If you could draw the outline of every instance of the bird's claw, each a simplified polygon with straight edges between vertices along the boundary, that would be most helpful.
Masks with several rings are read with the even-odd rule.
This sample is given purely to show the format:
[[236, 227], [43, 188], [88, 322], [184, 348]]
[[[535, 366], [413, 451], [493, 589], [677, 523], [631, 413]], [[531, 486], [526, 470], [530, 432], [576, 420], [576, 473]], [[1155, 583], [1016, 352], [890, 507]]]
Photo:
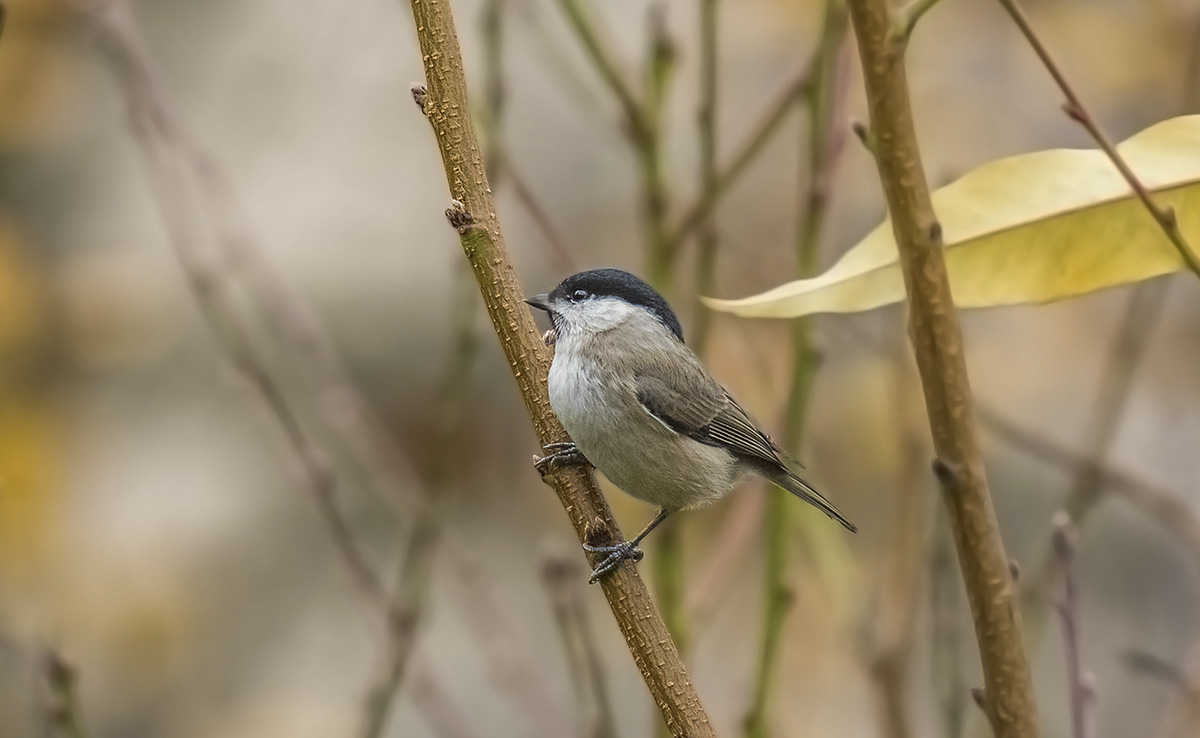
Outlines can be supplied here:
[[609, 554], [595, 566], [589, 579], [590, 584], [596, 584], [600, 577], [616, 568], [622, 561], [627, 559], [636, 563], [642, 560], [644, 553], [641, 549], [635, 547], [633, 543], [626, 541], [613, 545], [596, 546], [586, 543], [582, 544], [585, 551], [589, 553], [604, 554]]
[[548, 452], [545, 456], [534, 456], [533, 463], [535, 468], [544, 476], [549, 473], [556, 466], [563, 466], [575, 464], [585, 464], [589, 463], [573, 442], [555, 442], [544, 445], [543, 449]]

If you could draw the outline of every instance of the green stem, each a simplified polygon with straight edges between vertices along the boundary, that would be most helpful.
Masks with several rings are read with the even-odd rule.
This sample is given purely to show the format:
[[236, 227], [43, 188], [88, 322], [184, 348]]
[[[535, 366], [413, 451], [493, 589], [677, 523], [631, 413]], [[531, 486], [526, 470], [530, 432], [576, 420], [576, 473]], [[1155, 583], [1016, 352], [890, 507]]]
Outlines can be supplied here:
[[[460, 204], [447, 212], [474, 272], [495, 331], [536, 432], [538, 445], [568, 441], [568, 436], [551, 409], [545, 383], [551, 358], [529, 311], [522, 305], [526, 292], [517, 281], [508, 256], [468, 106], [465, 73], [449, 3], [430, 0], [411, 0], [428, 88], [421, 95], [441, 153], [450, 196]], [[601, 579], [601, 586], [632, 656], [660, 712], [676, 738], [710, 738], [716, 735], [670, 636], [635, 567], [619, 567]], [[580, 541], [598, 545], [621, 539], [621, 534], [591, 474], [579, 467], [554, 469], [544, 478], [554, 489]]]
[[[717, 63], [718, 55], [717, 40], [718, 0], [700, 0], [700, 13], [701, 101], [697, 117], [700, 142], [700, 157], [702, 188], [705, 199], [716, 202], [718, 183], [716, 125], [717, 93]], [[714, 208], [705, 212], [700, 228], [699, 247], [697, 257], [697, 295], [710, 295], [714, 293], [716, 264], [719, 241]], [[695, 351], [702, 356], [710, 335], [712, 314], [697, 303], [695, 325], [692, 342]]]
[[656, 597], [665, 622], [681, 654], [687, 654], [690, 643], [687, 614], [683, 605], [684, 595], [684, 556], [682, 546], [682, 529], [676, 516], [671, 516], [661, 525], [658, 536], [653, 564]]
[[[836, 58], [847, 29], [847, 18], [838, 0], [826, 0], [821, 34], [811, 67], [811, 75], [806, 97], [809, 124], [807, 128], [808, 180], [801, 202], [796, 251], [797, 274], [802, 279], [816, 272], [818, 251], [825, 224], [830, 176], [838, 147], [831, 145], [832, 111], [835, 92]], [[783, 627], [792, 599], [786, 568], [791, 515], [795, 502], [781, 489], [771, 489], [764, 520], [765, 594], [766, 599], [760, 655], [751, 708], [746, 724], [746, 738], [765, 738], [767, 712], [775, 671], [774, 667]], [[800, 446], [813, 383], [820, 364], [819, 356], [811, 343], [811, 323], [806, 317], [794, 321], [792, 328], [793, 365], [783, 435], [784, 446], [794, 452]]]
[[662, 148], [662, 125], [669, 84], [674, 65], [675, 52], [666, 30], [663, 6], [656, 6], [650, 10], [651, 42], [648, 58], [647, 81], [647, 98], [640, 117], [641, 127], [634, 131], [635, 148], [641, 161], [643, 180], [645, 238], [648, 260], [648, 275], [651, 283], [661, 292], [669, 293], [676, 254], [668, 245], [666, 223], [668, 195]]

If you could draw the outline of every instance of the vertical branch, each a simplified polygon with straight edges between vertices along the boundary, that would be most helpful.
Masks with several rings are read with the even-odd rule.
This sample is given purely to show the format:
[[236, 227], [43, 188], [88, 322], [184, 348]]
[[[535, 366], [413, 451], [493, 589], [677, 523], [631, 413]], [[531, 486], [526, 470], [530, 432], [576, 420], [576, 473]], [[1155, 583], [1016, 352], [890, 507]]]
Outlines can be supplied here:
[[684, 240], [706, 219], [722, 197], [740, 177], [757, 157], [778, 130], [796, 104], [804, 100], [808, 92], [810, 70], [805, 70], [790, 81], [772, 102], [726, 164], [719, 167], [712, 190], [703, 190], [695, 203], [685, 208], [677, 226], [667, 234], [665, 241], [669, 249], [678, 249]]
[[1087, 712], [1092, 695], [1081, 664], [1079, 629], [1079, 602], [1077, 578], [1075, 570], [1075, 531], [1068, 513], [1060, 513], [1055, 516], [1052, 546], [1061, 572], [1061, 592], [1056, 603], [1062, 634], [1067, 673], [1072, 732], [1073, 738], [1088, 738]]
[[60, 738], [86, 738], [87, 732], [85, 728], [80, 704], [78, 684], [78, 673], [75, 667], [66, 661], [56, 649], [47, 649], [43, 657], [43, 673], [48, 693], [46, 708], [46, 720], [49, 736]]
[[[376, 735], [383, 730], [391, 703], [405, 672], [430, 587], [430, 572], [440, 533], [428, 493], [397, 444], [348, 375], [315, 314], [287, 286], [252, 235], [229, 180], [214, 157], [185, 133], [153, 79], [152, 64], [136, 23], [126, 6], [118, 2], [85, 7], [126, 99], [137, 143], [140, 147], [173, 244], [204, 313], [225, 350], [263, 397], [286, 431], [323, 520], [354, 577], [380, 611], [386, 629], [385, 662], [380, 679], [372, 687], [364, 708], [364, 735]], [[412, 522], [394, 592], [389, 597], [378, 574], [367, 561], [335, 502], [336, 480], [326, 460], [328, 454], [309, 439], [249, 332], [250, 317], [261, 318], [272, 335], [293, 355], [324, 420], [361, 461], [376, 488], [402, 497]], [[473, 350], [461, 340], [455, 350], [464, 369], [446, 373], [458, 388], [465, 385]], [[256, 316], [242, 316], [234, 304], [233, 292], [242, 279]], [[451, 400], [447, 400], [445, 417], [458, 417]], [[471, 310], [457, 310], [473, 328]], [[200, 232], [210, 233], [212, 243], [204, 243]], [[195, 219], [206, 221], [207, 229], [200, 228]]]
[[1183, 107], [1182, 113], [1200, 113], [1200, 14], [1196, 14], [1192, 27], [1187, 32], [1189, 40], [1188, 45], [1189, 51], [1186, 62], [1186, 68], [1184, 72]]
[[[811, 276], [817, 268], [817, 258], [829, 200], [829, 185], [841, 146], [841, 138], [831, 135], [842, 75], [838, 74], [837, 60], [847, 29], [847, 17], [839, 0], [827, 0], [817, 48], [809, 65], [809, 83], [805, 86], [807, 111], [808, 182], [801, 200], [796, 250], [797, 273], [800, 278]], [[762, 634], [750, 709], [746, 721], [746, 735], [750, 738], [764, 738], [767, 734], [768, 708], [783, 625], [793, 599], [788, 582], [786, 562], [794, 499], [784, 491], [768, 485], [766, 509], [763, 521], [765, 598]], [[784, 422], [783, 444], [794, 452], [800, 446], [812, 385], [821, 359], [811, 344], [809, 320], [805, 318], [792, 322], [793, 368]]]
[[107, 53], [125, 94], [133, 131], [143, 153], [143, 160], [179, 262], [202, 314], [222, 352], [264, 402], [278, 424], [296, 458], [302, 480], [313, 500], [335, 547], [356, 584], [373, 604], [385, 607], [386, 598], [381, 581], [358, 544], [337, 505], [338, 482], [328, 462], [327, 454], [311, 440], [254, 340], [245, 316], [240, 314], [228, 271], [223, 269], [229, 254], [218, 255], [201, 239], [197, 210], [190, 194], [193, 183], [184, 148], [179, 143], [167, 112], [163, 109], [152, 81], [148, 63], [127, 7], [123, 2], [104, 2], [84, 7], [100, 42]]
[[[1161, 281], [1152, 281], [1133, 288], [1104, 369], [1088, 429], [1085, 451], [1075, 466], [1071, 484], [1064, 503], [1064, 511], [1075, 524], [1083, 524], [1103, 497], [1105, 478], [1101, 471], [1132, 393], [1134, 377], [1166, 302], [1168, 284]], [[1049, 603], [1049, 591], [1061, 573], [1060, 560], [1051, 548], [1040, 555], [1034, 569], [1035, 574], [1022, 588], [1023, 612], [1028, 618], [1026, 630], [1030, 644], [1034, 644], [1040, 639]]]
[[[700, 0], [699, 16], [700, 104], [697, 113], [697, 124], [699, 133], [701, 190], [705, 199], [715, 201], [718, 193], [717, 144], [716, 124], [718, 67], [717, 25], [719, 0]], [[702, 295], [714, 294], [715, 286], [715, 270], [720, 239], [714, 211], [709, 209], [704, 215], [699, 227], [697, 262], [697, 294]], [[692, 344], [697, 354], [703, 356], [708, 342], [712, 318], [711, 312], [697, 305]]]
[[1037, 714], [1029, 665], [1024, 651], [1012, 579], [986, 479], [966, 367], [964, 346], [947, 276], [940, 228], [933, 210], [922, 165], [911, 108], [904, 59], [904, 38], [886, 0], [848, 0], [863, 67], [876, 161], [898, 247], [910, 313], [910, 334], [920, 374], [937, 458], [934, 465], [945, 499], [974, 622], [986, 688], [986, 710], [996, 738], [1037, 738]]
[[[877, 586], [880, 593], [870, 624], [870, 650], [867, 655], [869, 670], [880, 706], [884, 734], [890, 738], [909, 738], [912, 729], [908, 684], [911, 671], [911, 658], [920, 596], [924, 589], [922, 565], [927, 544], [928, 513], [924, 491], [926, 478], [920, 459], [923, 453], [922, 444], [912, 429], [910, 420], [914, 415], [911, 373], [903, 341], [898, 333], [895, 343], [892, 392], [897, 436], [902, 439], [900, 465], [891, 516], [887, 562]], [[951, 608], [949, 615], [957, 617], [957, 608]], [[954, 587], [952, 567], [949, 581]]]
[[[428, 84], [423, 107], [437, 138], [451, 197], [462, 206], [447, 211], [474, 271], [495, 330], [518, 385], [540, 444], [567, 441], [566, 433], [551, 410], [545, 386], [550, 354], [539, 336], [531, 314], [523, 305], [524, 293], [516, 279], [507, 256], [483, 162], [469, 114], [465, 75], [449, 3], [430, 0], [411, 0]], [[630, 652], [673, 735], [704, 738], [715, 734], [659, 613], [635, 567], [620, 567], [600, 581]], [[546, 478], [556, 492], [580, 540], [598, 545], [620, 539], [620, 532], [589, 471], [574, 467], [553, 470]]]
[[616, 722], [600, 652], [591, 629], [581, 591], [584, 573], [574, 560], [550, 558], [543, 565], [543, 578], [550, 600], [578, 696], [588, 709], [583, 711], [584, 727], [583, 735], [589, 738], [617, 738]]
[[1081, 124], [1106, 154], [1151, 216], [1160, 227], [1187, 267], [1196, 276], [1200, 279], [1200, 257], [1187, 242], [1179, 228], [1174, 210], [1170, 206], [1160, 207], [1118, 152], [1116, 147], [1078, 96], [1039, 38], [1016, 0], [998, 0], [1027, 40], [1062, 92], [1066, 100], [1063, 108], [1069, 118]]
[[671, 248], [667, 240], [667, 213], [668, 195], [663, 147], [663, 128], [669, 82], [673, 71], [676, 53], [666, 27], [666, 4], [659, 3], [651, 6], [649, 13], [650, 35], [647, 76], [647, 93], [641, 130], [635, 131], [634, 142], [641, 163], [643, 183], [645, 238], [648, 260], [647, 273], [651, 284], [664, 293], [669, 292], [677, 250]]
[[959, 738], [963, 735], [967, 717], [966, 710], [967, 685], [962, 666], [962, 632], [959, 615], [962, 604], [959, 585], [955, 572], [953, 541], [947, 525], [943, 521], [935, 530], [932, 556], [930, 562], [930, 624], [931, 664], [934, 691], [938, 705], [943, 737], [948, 738]]

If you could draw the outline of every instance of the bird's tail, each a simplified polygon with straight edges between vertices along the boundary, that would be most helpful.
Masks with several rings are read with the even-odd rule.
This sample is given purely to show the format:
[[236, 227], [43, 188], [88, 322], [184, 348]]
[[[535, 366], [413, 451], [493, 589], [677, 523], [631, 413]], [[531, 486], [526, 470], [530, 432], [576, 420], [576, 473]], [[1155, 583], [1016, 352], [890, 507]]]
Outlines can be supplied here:
[[848, 530], [853, 533], [857, 533], [857, 527], [852, 523], [831, 503], [819, 492], [803, 479], [790, 470], [782, 468], [777, 470], [771, 470], [769, 477], [771, 481], [812, 505], [832, 519], [837, 521]]

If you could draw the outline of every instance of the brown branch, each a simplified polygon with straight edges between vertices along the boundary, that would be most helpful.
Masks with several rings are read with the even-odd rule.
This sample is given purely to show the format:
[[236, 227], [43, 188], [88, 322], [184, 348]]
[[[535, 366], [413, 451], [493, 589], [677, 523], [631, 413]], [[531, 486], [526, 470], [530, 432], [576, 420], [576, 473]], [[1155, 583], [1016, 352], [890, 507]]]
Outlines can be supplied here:
[[[345, 371], [332, 344], [309, 307], [290, 291], [250, 232], [242, 208], [216, 158], [186, 134], [167, 105], [153, 77], [152, 63], [136, 23], [125, 3], [104, 1], [83, 6], [103, 46], [129, 108], [133, 129], [175, 248], [201, 307], [221, 345], [262, 396], [285, 431], [322, 518], [344, 562], [383, 617], [387, 639], [386, 660], [380, 682], [373, 686], [364, 711], [364, 735], [377, 735], [383, 728], [394, 694], [403, 677], [430, 586], [429, 577], [439, 532], [428, 493], [394, 440]], [[248, 320], [241, 315], [232, 297], [237, 276], [245, 279], [249, 298], [271, 333], [292, 353], [323, 412], [319, 414], [362, 461], [376, 489], [404, 502], [413, 520], [394, 594], [389, 597], [379, 576], [365, 558], [336, 503], [337, 480], [328, 465], [327, 454], [309, 438], [251, 335]], [[203, 229], [213, 241], [206, 245], [199, 236]], [[196, 218], [207, 220], [208, 229], [197, 228]]]
[[[1082, 526], [1103, 496], [1104, 480], [1100, 470], [1118, 429], [1132, 391], [1134, 375], [1165, 305], [1168, 285], [1165, 281], [1154, 281], [1136, 286], [1132, 291], [1103, 373], [1083, 452], [1076, 466], [1070, 487], [1063, 505], [1066, 512], [1075, 523]], [[1038, 557], [1031, 576], [1022, 588], [1023, 613], [1026, 617], [1026, 632], [1029, 643], [1036, 643], [1043, 629], [1050, 588], [1059, 575], [1058, 560], [1051, 550], [1045, 550]]]
[[719, 167], [715, 182], [711, 188], [705, 188], [695, 203], [685, 208], [677, 226], [668, 232], [664, 239], [667, 248], [674, 250], [679, 248], [684, 240], [707, 218], [710, 211], [715, 208], [720, 199], [741, 176], [775, 134], [793, 107], [804, 99], [808, 89], [810, 74], [807, 69], [789, 82], [770, 105], [755, 127], [724, 166]]
[[960, 326], [951, 295], [942, 247], [941, 230], [933, 210], [919, 152], [906, 78], [903, 37], [898, 36], [887, 0], [848, 0], [861, 58], [875, 146], [875, 158], [889, 210], [908, 297], [911, 339], [921, 377], [937, 460], [933, 466], [941, 484], [973, 617], [984, 677], [988, 715], [996, 738], [1037, 738], [1037, 713], [1029, 667], [1023, 646], [1013, 583], [988, 487], [976, 427]]
[[600, 34], [589, 17], [580, 0], [557, 0], [566, 16], [570, 26], [580, 41], [587, 56], [605, 84], [619, 103], [632, 136], [639, 136], [646, 125], [645, 113], [624, 73], [619, 67], [613, 53], [601, 38]]
[[1092, 689], [1086, 682], [1087, 678], [1081, 663], [1079, 628], [1079, 600], [1077, 576], [1075, 568], [1077, 533], [1067, 512], [1060, 512], [1055, 516], [1052, 537], [1052, 545], [1062, 576], [1060, 595], [1055, 604], [1061, 626], [1067, 675], [1072, 734], [1073, 738], [1087, 738], [1089, 732], [1087, 715], [1092, 699]]
[[998, 0], [1016, 24], [1057, 84], [1066, 99], [1064, 110], [1069, 117], [1082, 125], [1106, 154], [1178, 252], [1184, 263], [1196, 276], [1200, 278], [1200, 258], [1187, 242], [1179, 228], [1175, 212], [1170, 206], [1160, 207], [1119, 153], [1111, 140], [1082, 102], [1036, 33], [1016, 0]]
[[461, 711], [447, 692], [441, 681], [437, 679], [426, 659], [416, 658], [411, 671], [409, 693], [412, 704], [429, 726], [432, 734], [438, 738], [481, 738], [463, 716]]
[[[699, 16], [700, 100], [697, 116], [699, 147], [701, 190], [707, 199], [716, 200], [718, 181], [717, 155], [718, 49], [717, 37], [719, 0], [700, 0]], [[697, 295], [714, 295], [717, 255], [720, 240], [714, 209], [709, 209], [701, 218], [697, 258]], [[706, 348], [712, 323], [712, 313], [697, 302], [692, 341], [695, 352], [703, 357]]]
[[697, 628], [703, 627], [711, 618], [734, 576], [739, 574], [739, 569], [758, 533], [765, 508], [765, 494], [739, 494], [730, 503], [712, 543], [707, 546], [708, 552], [707, 557], [692, 580], [685, 597], [685, 606], [689, 618]]
[[324, 453], [311, 441], [252, 337], [252, 331], [237, 310], [235, 296], [221, 260], [200, 238], [195, 204], [189, 194], [191, 186], [187, 164], [174, 142], [170, 123], [157, 97], [147, 56], [125, 2], [94, 2], [83, 8], [121, 83], [136, 138], [173, 245], [189, 285], [214, 338], [231, 363], [261, 397], [280, 426], [297, 460], [302, 480], [312, 497], [334, 544], [353, 579], [370, 600], [378, 604], [387, 602], [381, 582], [353, 537], [336, 504], [337, 482]]
[[981, 425], [1015, 447], [1047, 463], [1066, 469], [1076, 469], [1087, 465], [1105, 494], [1117, 496], [1149, 518], [1173, 536], [1187, 551], [1194, 564], [1200, 569], [1200, 516], [1191, 504], [1181, 495], [1171, 490], [1152, 485], [1123, 470], [1102, 463], [1084, 453], [1075, 451], [1019, 425], [981, 404], [978, 408]]
[[[870, 643], [866, 655], [868, 669], [879, 703], [884, 735], [890, 738], [908, 738], [913, 730], [909, 685], [912, 666], [911, 661], [921, 596], [925, 589], [923, 568], [928, 541], [929, 515], [925, 491], [927, 480], [921, 459], [926, 451], [913, 428], [912, 419], [916, 416], [915, 398], [911, 393], [913, 376], [904, 342], [898, 335], [893, 353], [892, 390], [896, 432], [901, 441], [901, 456], [890, 519], [887, 564], [877, 584], [878, 597], [869, 626]], [[954, 637], [948, 632], [936, 634], [938, 638]]]
[[957, 580], [952, 542], [948, 524], [940, 520], [934, 532], [933, 550], [930, 562], [930, 614], [929, 631], [931, 646], [930, 657], [934, 691], [937, 699], [943, 734], [946, 738], [961, 738], [967, 721], [966, 700], [968, 693], [963, 667], [963, 635], [960, 623], [961, 601], [961, 589]]
[[[429, 89], [423, 107], [436, 135], [452, 198], [462, 204], [466, 212], [456, 216], [461, 243], [473, 268], [499, 340], [512, 369], [540, 444], [567, 441], [567, 435], [549, 407], [546, 385], [550, 354], [538, 334], [533, 318], [523, 304], [524, 293], [516, 279], [508, 259], [475, 133], [468, 113], [466, 80], [449, 3], [430, 0], [411, 0]], [[674, 736], [700, 738], [715, 734], [658, 611], [635, 567], [623, 566], [600, 581], [633, 658]], [[621, 540], [620, 532], [589, 471], [577, 467], [556, 469], [546, 476], [558, 496], [580, 540], [598, 543]]]
[[616, 721], [606, 681], [606, 674], [588, 618], [583, 598], [583, 578], [586, 574], [575, 558], [552, 557], [546, 559], [542, 568], [543, 582], [548, 594], [578, 696], [586, 708], [580, 711], [583, 724], [582, 734], [588, 738], [617, 738]]
[[[828, 207], [833, 171], [843, 147], [834, 122], [844, 97], [841, 91], [847, 79], [838, 62], [848, 29], [848, 19], [840, 0], [825, 1], [821, 29], [809, 65], [809, 76], [804, 96], [808, 117], [804, 143], [808, 153], [806, 186], [801, 187], [796, 244], [796, 273], [801, 278], [814, 275]], [[751, 704], [745, 723], [747, 738], [766, 738], [769, 701], [776, 674], [775, 665], [783, 628], [793, 599], [787, 577], [787, 554], [794, 500], [782, 490], [769, 488], [763, 538], [765, 568], [763, 625]], [[811, 392], [820, 364], [820, 357], [811, 340], [811, 320], [801, 318], [792, 323], [792, 367], [782, 433], [783, 446], [798, 453], [807, 417]]]
[[76, 667], [64, 659], [56, 649], [48, 648], [42, 656], [42, 672], [48, 694], [45, 709], [47, 736], [65, 738], [85, 738], [87, 734], [83, 720], [78, 687], [79, 677]]

